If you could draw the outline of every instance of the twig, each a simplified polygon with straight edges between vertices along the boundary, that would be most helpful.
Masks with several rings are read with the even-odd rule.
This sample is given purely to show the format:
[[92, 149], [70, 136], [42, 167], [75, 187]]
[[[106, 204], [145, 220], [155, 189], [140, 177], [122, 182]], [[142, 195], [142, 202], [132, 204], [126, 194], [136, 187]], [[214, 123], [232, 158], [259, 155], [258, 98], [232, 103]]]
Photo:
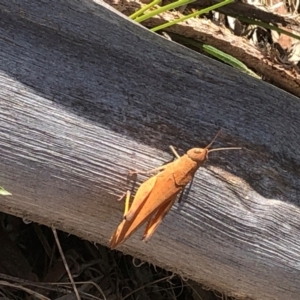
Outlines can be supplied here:
[[66, 270], [69, 277], [71, 283], [76, 296], [77, 300], [81, 300], [81, 298], [78, 291], [72, 276], [69, 268], [67, 262], [60, 244], [56, 230], [53, 226], [51, 226], [53, 234], [61, 256]]

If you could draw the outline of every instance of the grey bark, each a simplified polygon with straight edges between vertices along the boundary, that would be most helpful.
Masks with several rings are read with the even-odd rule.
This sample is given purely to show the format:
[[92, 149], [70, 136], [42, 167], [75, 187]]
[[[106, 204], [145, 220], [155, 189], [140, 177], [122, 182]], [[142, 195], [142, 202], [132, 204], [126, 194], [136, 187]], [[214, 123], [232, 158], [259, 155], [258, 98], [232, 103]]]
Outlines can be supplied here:
[[0, 197], [0, 210], [66, 231], [92, 241], [107, 245], [111, 234], [122, 218], [123, 203], [115, 201], [126, 188], [126, 174], [128, 169], [150, 169], [172, 159], [168, 146], [173, 143], [182, 153], [192, 147], [206, 145], [221, 127], [223, 131], [215, 146], [243, 146], [243, 151], [220, 152], [212, 153], [206, 165], [200, 169], [184, 196], [182, 203], [176, 204], [148, 244], [141, 243], [141, 230], [127, 241], [120, 250], [161, 266], [231, 295], [256, 299], [300, 299], [300, 255], [299, 167], [300, 161], [299, 148], [300, 106], [299, 99], [269, 85], [162, 38], [133, 23], [101, 2], [72, 0], [54, 1], [14, 1], [2, 0], [0, 4], [1, 23], [0, 32], [0, 185], [13, 194], [9, 197]]

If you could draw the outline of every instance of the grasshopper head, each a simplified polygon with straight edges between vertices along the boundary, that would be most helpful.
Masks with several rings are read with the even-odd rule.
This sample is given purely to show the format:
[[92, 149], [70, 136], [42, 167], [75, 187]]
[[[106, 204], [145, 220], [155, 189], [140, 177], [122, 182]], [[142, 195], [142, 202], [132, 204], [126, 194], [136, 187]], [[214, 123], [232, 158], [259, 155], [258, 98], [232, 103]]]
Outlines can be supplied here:
[[208, 158], [208, 153], [216, 151], [233, 150], [239, 150], [243, 148], [239, 147], [233, 147], [223, 148], [209, 149], [212, 145], [213, 143], [216, 139], [220, 132], [221, 131], [219, 131], [211, 142], [204, 148], [194, 148], [190, 149], [187, 153], [187, 156], [194, 161], [195, 161], [200, 164], [205, 162]]
[[208, 154], [209, 150], [206, 148], [193, 148], [189, 150], [188, 149], [187, 156], [194, 161], [199, 162], [203, 162], [207, 160], [208, 156]]

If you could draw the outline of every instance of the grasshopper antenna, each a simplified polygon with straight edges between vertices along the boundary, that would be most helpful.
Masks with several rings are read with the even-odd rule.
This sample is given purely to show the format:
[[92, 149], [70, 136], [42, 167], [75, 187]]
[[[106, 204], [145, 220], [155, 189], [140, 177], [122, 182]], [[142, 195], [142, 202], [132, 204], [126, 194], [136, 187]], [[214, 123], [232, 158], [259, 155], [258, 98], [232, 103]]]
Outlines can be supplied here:
[[217, 148], [209, 150], [208, 149], [208, 153], [216, 151], [232, 150], [240, 150], [243, 148], [241, 147], [227, 147], [223, 148]]
[[219, 135], [221, 131], [221, 128], [217, 133], [213, 139], [209, 144], [209, 145], [205, 147], [205, 149], [209, 149], [215, 141]]
[[[208, 153], [216, 151], [232, 150], [240, 150], [243, 148], [239, 147], [228, 147], [224, 148], [220, 148], [212, 149], [208, 150]], [[205, 149], [209, 149], [215, 141], [219, 135], [221, 131], [221, 129], [220, 129], [213, 139], [209, 144], [209, 145], [205, 147]]]

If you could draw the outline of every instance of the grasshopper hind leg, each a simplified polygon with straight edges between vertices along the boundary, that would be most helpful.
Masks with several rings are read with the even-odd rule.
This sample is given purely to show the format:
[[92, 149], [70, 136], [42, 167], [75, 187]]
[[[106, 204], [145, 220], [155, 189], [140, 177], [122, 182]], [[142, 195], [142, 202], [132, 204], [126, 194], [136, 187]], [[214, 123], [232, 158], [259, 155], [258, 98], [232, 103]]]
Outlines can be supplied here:
[[123, 217], [125, 217], [129, 210], [130, 200], [131, 192], [128, 190], [126, 193], [125, 204]]
[[150, 219], [146, 227], [143, 238], [143, 241], [146, 242], [148, 241], [156, 230], [159, 225], [162, 221], [163, 219], [170, 210], [176, 200], [177, 196], [177, 194], [176, 194], [170, 198], [168, 202], [164, 204], [159, 208], [158, 209], [154, 217]]

